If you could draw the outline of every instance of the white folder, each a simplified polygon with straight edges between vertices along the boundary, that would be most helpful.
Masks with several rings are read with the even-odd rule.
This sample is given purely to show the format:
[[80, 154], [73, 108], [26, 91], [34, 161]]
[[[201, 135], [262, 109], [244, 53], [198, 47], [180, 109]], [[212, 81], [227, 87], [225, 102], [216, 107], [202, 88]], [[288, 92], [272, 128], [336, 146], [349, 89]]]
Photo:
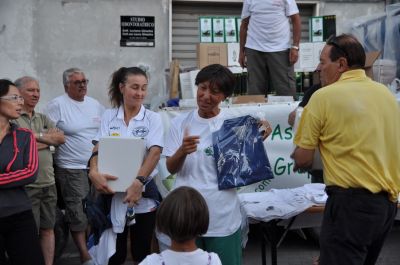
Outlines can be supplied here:
[[131, 137], [115, 137], [109, 136], [100, 138], [99, 143], [98, 166], [99, 172], [109, 174], [117, 177], [119, 179], [107, 181], [110, 188], [116, 192], [125, 192], [126, 190], [132, 183], [136, 177], [139, 170], [142, 164], [145, 153], [145, 144], [143, 139]]

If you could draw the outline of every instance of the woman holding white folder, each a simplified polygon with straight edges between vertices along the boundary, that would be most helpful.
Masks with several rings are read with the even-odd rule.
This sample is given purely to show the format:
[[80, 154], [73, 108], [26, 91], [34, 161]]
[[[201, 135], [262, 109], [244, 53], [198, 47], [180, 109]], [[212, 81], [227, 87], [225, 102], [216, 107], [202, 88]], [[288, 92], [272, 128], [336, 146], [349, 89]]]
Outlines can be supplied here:
[[[101, 127], [96, 140], [104, 136], [108, 136], [139, 137], [144, 139], [147, 151], [144, 160], [135, 180], [127, 189], [124, 198], [124, 202], [135, 208], [135, 224], [125, 227], [123, 233], [117, 235], [116, 253], [109, 259], [109, 264], [123, 264], [126, 258], [127, 250], [127, 237], [129, 229], [131, 244], [131, 253], [135, 265], [141, 262], [150, 252], [151, 241], [155, 225], [155, 215], [158, 204], [159, 194], [153, 178], [157, 173], [156, 166], [159, 160], [163, 145], [163, 128], [161, 118], [159, 114], [146, 109], [142, 104], [147, 94], [148, 78], [145, 72], [141, 69], [137, 67], [123, 67], [113, 73], [111, 83], [109, 89], [109, 97], [113, 108], [105, 111], [101, 121]], [[93, 184], [98, 192], [106, 194], [112, 194], [115, 192], [108, 186], [107, 182], [116, 179], [116, 177], [98, 172], [97, 159], [96, 155], [98, 148], [96, 144], [90, 163], [90, 169], [89, 176]], [[142, 194], [144, 184], [147, 191]]]

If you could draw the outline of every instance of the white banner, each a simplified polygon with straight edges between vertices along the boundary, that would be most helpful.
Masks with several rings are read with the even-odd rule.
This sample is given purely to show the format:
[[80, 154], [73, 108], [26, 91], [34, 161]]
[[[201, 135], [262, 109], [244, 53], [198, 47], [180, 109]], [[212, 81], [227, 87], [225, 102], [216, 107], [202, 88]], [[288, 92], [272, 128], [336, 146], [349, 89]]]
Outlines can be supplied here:
[[[298, 173], [293, 171], [293, 167], [294, 163], [290, 156], [294, 148], [293, 141], [293, 133], [292, 128], [287, 122], [289, 113], [296, 108], [297, 103], [266, 104], [232, 105], [227, 107], [230, 114], [236, 117], [247, 115], [251, 115], [255, 117], [265, 117], [270, 123], [273, 130], [270, 136], [266, 139], [264, 143], [275, 178], [271, 180], [267, 180], [238, 189], [241, 192], [259, 192], [268, 190], [272, 188], [291, 188], [298, 187], [310, 182], [310, 176], [306, 173]], [[176, 116], [190, 110], [162, 110], [158, 112], [161, 115], [164, 126], [165, 133], [168, 133], [171, 119]], [[169, 174], [165, 166], [165, 159], [161, 159], [159, 166], [159, 172], [161, 179], [166, 178]]]

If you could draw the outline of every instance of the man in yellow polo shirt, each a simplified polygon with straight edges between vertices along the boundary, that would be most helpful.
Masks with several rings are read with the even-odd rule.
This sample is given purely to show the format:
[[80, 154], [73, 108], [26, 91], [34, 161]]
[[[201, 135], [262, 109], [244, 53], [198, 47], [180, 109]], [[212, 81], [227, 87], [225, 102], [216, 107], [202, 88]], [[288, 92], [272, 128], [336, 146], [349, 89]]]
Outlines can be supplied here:
[[363, 69], [365, 62], [365, 53], [363, 48], [354, 36], [344, 34], [329, 39], [321, 53], [318, 69], [321, 75], [322, 88], [313, 95], [303, 112], [294, 141], [297, 146], [293, 154], [296, 169], [307, 169], [311, 167], [315, 148], [320, 149], [324, 167], [324, 179], [328, 196], [320, 236], [320, 265], [360, 265], [375, 264], [385, 239], [392, 226], [397, 209], [396, 204], [400, 189], [400, 109], [394, 97], [386, 87], [368, 78]]

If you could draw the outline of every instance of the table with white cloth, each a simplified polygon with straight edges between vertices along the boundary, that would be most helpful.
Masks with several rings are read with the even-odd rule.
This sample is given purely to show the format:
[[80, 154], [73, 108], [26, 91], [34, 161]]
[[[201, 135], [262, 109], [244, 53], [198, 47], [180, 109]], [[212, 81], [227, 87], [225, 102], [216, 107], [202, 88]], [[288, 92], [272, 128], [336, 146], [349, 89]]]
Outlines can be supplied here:
[[[272, 189], [266, 192], [250, 193], [242, 193], [238, 195], [241, 203], [241, 208], [244, 219], [252, 223], [258, 223], [261, 233], [261, 256], [262, 264], [266, 265], [266, 247], [267, 241], [270, 245], [271, 257], [271, 265], [277, 265], [277, 249], [289, 230], [293, 229], [314, 228], [321, 226], [325, 203], [327, 198], [325, 191], [325, 184], [305, 184], [305, 185], [297, 188], [285, 189]], [[400, 213], [399, 210], [396, 216], [396, 220], [400, 220]], [[283, 227], [283, 233], [281, 229], [277, 227]]]
[[[300, 187], [288, 189], [272, 189], [266, 192], [241, 193], [239, 196], [243, 217], [251, 223], [259, 223], [258, 225], [261, 230], [261, 254], [262, 264], [266, 265], [266, 243], [270, 242], [271, 260], [271, 265], [277, 265], [277, 249], [289, 230], [297, 228], [319, 227], [322, 219], [323, 205], [325, 204], [327, 197], [324, 184], [314, 184], [306, 184]], [[278, 228], [279, 225], [284, 227], [283, 233]]]

